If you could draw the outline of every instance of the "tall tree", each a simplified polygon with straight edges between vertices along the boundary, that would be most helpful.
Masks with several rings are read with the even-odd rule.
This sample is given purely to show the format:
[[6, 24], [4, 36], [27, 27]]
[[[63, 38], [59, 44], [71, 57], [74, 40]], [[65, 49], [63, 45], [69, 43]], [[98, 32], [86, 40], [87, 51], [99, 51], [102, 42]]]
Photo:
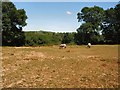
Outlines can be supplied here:
[[80, 43], [83, 44], [90, 42], [93, 42], [94, 43], [98, 41], [97, 39], [98, 39], [97, 35], [101, 34], [100, 33], [102, 23], [105, 17], [103, 8], [97, 7], [99, 6], [95, 6], [93, 7], [84, 7], [81, 11], [81, 13], [78, 13], [77, 16], [78, 22], [82, 22], [80, 21], [85, 22], [80, 26], [81, 27], [77, 29], [78, 34], [77, 36], [79, 43], [80, 45]]
[[25, 39], [24, 32], [22, 31], [22, 27], [26, 26], [27, 25], [26, 20], [27, 18], [26, 13], [24, 9], [21, 9], [17, 10], [15, 6], [12, 2], [2, 2], [2, 44], [4, 45], [19, 46], [24, 45]]
[[62, 42], [60, 43], [72, 44], [74, 41], [74, 33], [62, 33], [64, 34], [63, 37]]
[[115, 6], [115, 10], [116, 20], [115, 28], [117, 33], [117, 38], [116, 36], [117, 40], [117, 43], [120, 43], [120, 2]]
[[102, 32], [105, 38], [106, 43], [113, 43], [111, 44], [116, 43], [120, 43], [119, 39], [120, 37], [120, 3], [119, 3], [114, 7], [116, 8], [111, 8], [106, 10], [105, 13], [106, 17], [103, 25], [103, 32]]

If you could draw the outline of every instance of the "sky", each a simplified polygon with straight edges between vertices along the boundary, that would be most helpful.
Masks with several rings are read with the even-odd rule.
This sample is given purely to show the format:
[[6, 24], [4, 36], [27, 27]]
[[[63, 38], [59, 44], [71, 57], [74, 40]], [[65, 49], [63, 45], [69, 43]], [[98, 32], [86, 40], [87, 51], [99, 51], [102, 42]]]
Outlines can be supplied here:
[[23, 29], [23, 31], [38, 31], [42, 30], [43, 31], [60, 32], [76, 32], [76, 30], [79, 26], [80, 28], [81, 22], [78, 22], [77, 17], [77, 13], [80, 12], [83, 7], [92, 7], [96, 5], [97, 6], [101, 7], [106, 10], [107, 9], [112, 7], [116, 7], [114, 6], [119, 2], [14, 2], [15, 5], [17, 9], [24, 9], [26, 12], [26, 14], [28, 18], [26, 21], [27, 23], [27, 27], [26, 25]]

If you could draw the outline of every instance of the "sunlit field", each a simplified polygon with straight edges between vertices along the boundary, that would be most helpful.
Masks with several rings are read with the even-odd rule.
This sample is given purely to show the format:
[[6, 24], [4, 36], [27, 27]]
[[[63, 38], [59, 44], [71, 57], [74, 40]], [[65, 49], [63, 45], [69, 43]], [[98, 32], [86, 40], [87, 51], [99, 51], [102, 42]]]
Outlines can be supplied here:
[[78, 88], [117, 88], [118, 86], [118, 65], [120, 62], [118, 62], [118, 46], [116, 45], [93, 45], [90, 49], [85, 46], [78, 46], [72, 45], [74, 46], [69, 46], [68, 45], [66, 49], [59, 49], [59, 46], [50, 46], [30, 47], [3, 47], [2, 50], [2, 58], [3, 74], [2, 79], [3, 77], [3, 87], [6, 88], [10, 87], [15, 88], [13, 87], [19, 88], [23, 88], [21, 87], [28, 88]]

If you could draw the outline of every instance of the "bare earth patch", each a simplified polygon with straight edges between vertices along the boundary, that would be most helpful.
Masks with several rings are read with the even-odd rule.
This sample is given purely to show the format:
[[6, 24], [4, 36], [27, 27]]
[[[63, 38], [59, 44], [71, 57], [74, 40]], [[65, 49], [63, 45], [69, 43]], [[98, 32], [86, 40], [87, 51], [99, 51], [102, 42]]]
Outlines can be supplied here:
[[10, 87], [14, 88], [15, 87], [20, 88], [24, 87], [25, 88], [31, 87], [36, 88], [117, 88], [119, 84], [118, 83], [118, 55], [117, 46], [114, 46], [111, 45], [107, 46], [93, 46], [93, 47], [89, 49], [84, 46], [69, 46], [65, 49], [60, 49], [56, 46], [52, 47], [3, 47], [2, 58], [3, 74], [2, 79], [3, 77], [3, 87], [8, 88], [6, 87]]

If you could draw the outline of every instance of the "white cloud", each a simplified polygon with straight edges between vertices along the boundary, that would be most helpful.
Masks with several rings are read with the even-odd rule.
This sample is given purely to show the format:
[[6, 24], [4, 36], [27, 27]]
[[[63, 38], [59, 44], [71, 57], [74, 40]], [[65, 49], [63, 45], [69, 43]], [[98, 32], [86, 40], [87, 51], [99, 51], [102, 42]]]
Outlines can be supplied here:
[[66, 14], [71, 15], [72, 13], [73, 12], [67, 11], [66, 10]]

